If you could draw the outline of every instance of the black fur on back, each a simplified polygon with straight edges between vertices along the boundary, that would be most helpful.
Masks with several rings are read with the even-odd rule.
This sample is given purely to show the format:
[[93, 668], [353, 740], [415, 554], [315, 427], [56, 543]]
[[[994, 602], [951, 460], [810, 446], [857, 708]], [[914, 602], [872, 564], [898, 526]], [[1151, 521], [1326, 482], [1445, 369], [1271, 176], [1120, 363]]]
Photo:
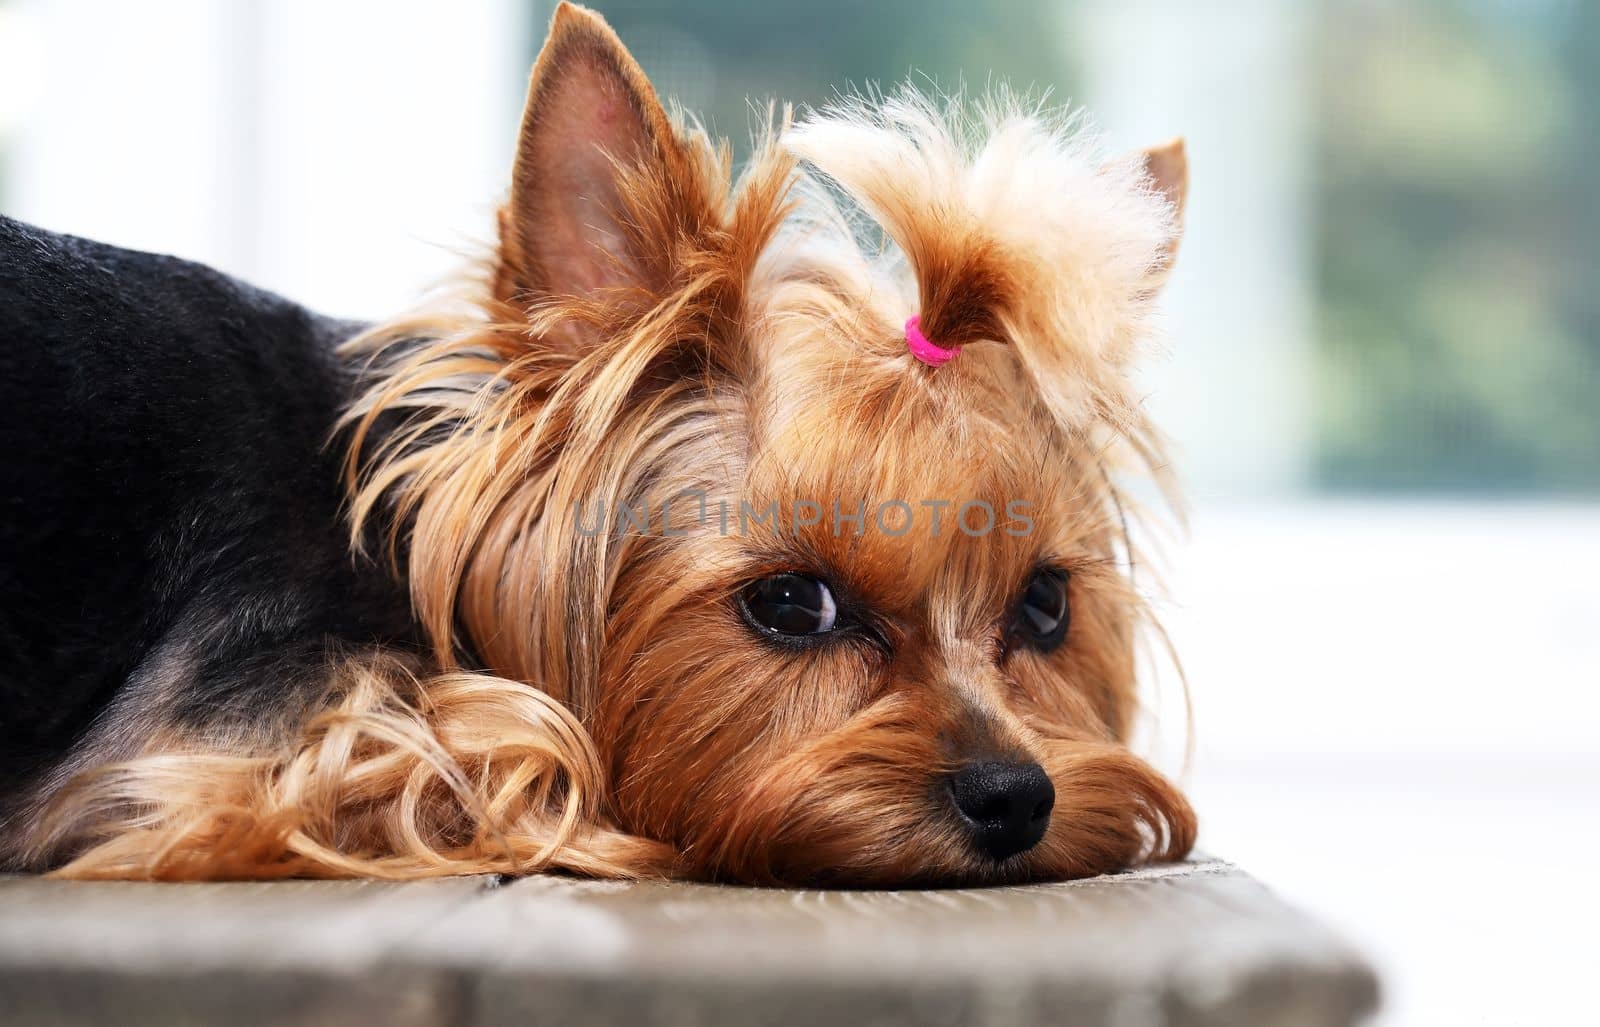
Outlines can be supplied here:
[[361, 326], [327, 319], [198, 264], [57, 235], [0, 216], [0, 812], [70, 750], [143, 662], [161, 647], [198, 639], [171, 715], [178, 721], [265, 716], [307, 699], [308, 670], [337, 648], [412, 644], [413, 628], [403, 587], [385, 569], [352, 557], [341, 512], [340, 447], [329, 440], [356, 379], [334, 350]]

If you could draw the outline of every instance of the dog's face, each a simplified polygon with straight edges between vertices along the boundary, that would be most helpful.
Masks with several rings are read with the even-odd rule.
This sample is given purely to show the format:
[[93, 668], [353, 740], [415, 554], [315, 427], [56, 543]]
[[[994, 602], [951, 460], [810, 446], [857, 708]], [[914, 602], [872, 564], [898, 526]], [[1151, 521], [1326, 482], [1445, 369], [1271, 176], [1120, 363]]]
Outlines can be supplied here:
[[[1135, 712], [1134, 648], [1143, 608], [1126, 574], [1126, 524], [1113, 480], [1128, 450], [1150, 461], [1153, 439], [1128, 394], [1126, 371], [1173, 250], [1183, 189], [1182, 149], [1173, 146], [1100, 167], [1065, 130], [1027, 112], [995, 113], [981, 147], [955, 139], [940, 113], [911, 100], [810, 119], [758, 154], [737, 188], [704, 136], [670, 122], [638, 68], [599, 18], [563, 4], [535, 71], [493, 278], [495, 332], [468, 340], [416, 374], [418, 388], [493, 368], [492, 385], [465, 402], [460, 465], [434, 483], [453, 497], [437, 517], [424, 505], [413, 549], [412, 592], [442, 649], [459, 621], [475, 653], [499, 673], [543, 686], [583, 718], [607, 777], [607, 813], [622, 830], [672, 843], [689, 873], [754, 881], [896, 884], [1078, 877], [1188, 850], [1195, 822], [1180, 794], [1124, 746]], [[905, 255], [898, 268], [876, 260], [830, 198], [845, 194]], [[928, 338], [959, 356], [936, 368], [907, 353], [904, 320], [914, 313]]]
[[[595, 732], [613, 775], [616, 812], [629, 830], [675, 841], [700, 869], [748, 880], [898, 884], [1078, 877], [1130, 865], [1151, 847], [1187, 846], [1189, 812], [1172, 788], [1121, 746], [1134, 708], [1133, 647], [1137, 603], [1116, 560], [1121, 525], [1104, 503], [1103, 471], [1050, 427], [997, 395], [992, 417], [954, 417], [934, 394], [851, 394], [831, 385], [848, 364], [802, 369], [775, 355], [750, 396], [749, 420], [735, 437], [749, 455], [722, 454], [733, 478], [711, 488], [704, 524], [697, 499], [666, 504], [687, 537], [668, 540], [627, 564], [614, 595]], [[960, 360], [983, 361], [976, 345]]]

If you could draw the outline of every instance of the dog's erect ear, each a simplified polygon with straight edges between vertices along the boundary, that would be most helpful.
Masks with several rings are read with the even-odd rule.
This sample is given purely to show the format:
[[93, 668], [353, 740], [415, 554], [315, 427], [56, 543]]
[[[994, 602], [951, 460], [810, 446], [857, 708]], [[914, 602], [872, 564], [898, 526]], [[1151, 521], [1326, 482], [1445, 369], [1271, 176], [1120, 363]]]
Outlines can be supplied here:
[[1184, 141], [1180, 136], [1158, 146], [1143, 150], [1140, 156], [1145, 173], [1153, 187], [1170, 202], [1180, 223], [1184, 212], [1188, 183], [1188, 165]]
[[665, 181], [684, 174], [684, 159], [668, 118], [644, 74], [604, 20], [592, 11], [564, 2], [557, 6], [548, 37], [534, 65], [515, 160], [509, 200], [500, 213], [500, 251], [494, 286], [496, 298], [522, 306], [550, 294], [589, 297], [608, 289], [655, 289], [662, 255], [647, 253], [639, 228], [630, 218], [625, 193], [632, 183]]
[[1162, 251], [1162, 261], [1152, 274], [1158, 278], [1157, 286], [1163, 283], [1172, 266], [1182, 237], [1188, 184], [1188, 165], [1184, 141], [1180, 136], [1158, 146], [1143, 150], [1138, 158], [1151, 188], [1166, 199], [1173, 209], [1173, 233]]

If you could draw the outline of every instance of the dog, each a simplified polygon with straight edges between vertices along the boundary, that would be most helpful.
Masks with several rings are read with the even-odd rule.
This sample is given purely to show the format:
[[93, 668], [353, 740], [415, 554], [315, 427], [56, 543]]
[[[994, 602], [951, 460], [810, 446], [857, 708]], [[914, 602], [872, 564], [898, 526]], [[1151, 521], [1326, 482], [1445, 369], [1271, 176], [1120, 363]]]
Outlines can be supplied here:
[[1129, 476], [1167, 477], [1165, 456], [1129, 375], [1154, 336], [1157, 299], [1177, 251], [1188, 175], [1181, 141], [1110, 160], [1075, 118], [1005, 95], [978, 106], [902, 92], [793, 116], [779, 109], [736, 181], [727, 147], [664, 105], [601, 17], [562, 3], [534, 68], [496, 248], [454, 297], [377, 326], [335, 322], [198, 265], [0, 222], [0, 585], [0, 867], [78, 878], [410, 877], [543, 871], [834, 887], [987, 884], [1082, 877], [1186, 855], [1197, 825], [1181, 790], [1128, 748], [1138, 707], [1136, 657], [1152, 623], [1131, 574]]

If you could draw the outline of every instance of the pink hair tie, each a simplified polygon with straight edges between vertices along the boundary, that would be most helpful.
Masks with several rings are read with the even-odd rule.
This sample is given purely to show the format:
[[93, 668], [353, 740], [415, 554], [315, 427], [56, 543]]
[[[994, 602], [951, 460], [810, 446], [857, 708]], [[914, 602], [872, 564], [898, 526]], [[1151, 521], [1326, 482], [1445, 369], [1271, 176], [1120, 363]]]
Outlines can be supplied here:
[[959, 348], [945, 349], [930, 341], [920, 329], [920, 315], [912, 315], [905, 324], [905, 336], [909, 351], [920, 361], [932, 367], [939, 367], [952, 359], [958, 354]]

